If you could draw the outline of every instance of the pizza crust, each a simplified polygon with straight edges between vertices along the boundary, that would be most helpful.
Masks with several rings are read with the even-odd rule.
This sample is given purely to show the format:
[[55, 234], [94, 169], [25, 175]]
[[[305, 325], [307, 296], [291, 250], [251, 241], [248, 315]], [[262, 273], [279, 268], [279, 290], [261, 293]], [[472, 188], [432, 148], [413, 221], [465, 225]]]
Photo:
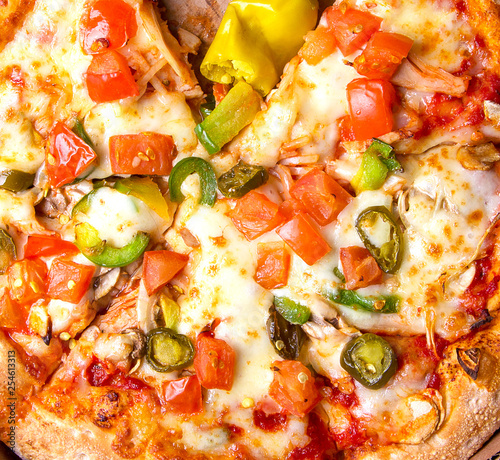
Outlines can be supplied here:
[[467, 9], [471, 24], [483, 39], [490, 55], [489, 68], [496, 73], [500, 74], [500, 39], [498, 31], [500, 30], [500, 2], [497, 0], [466, 0]]
[[0, 0], [0, 51], [12, 40], [17, 30], [23, 23], [26, 16], [34, 6], [35, 0]]
[[[374, 451], [364, 448], [360, 448], [345, 454], [346, 460], [421, 460], [466, 459], [473, 455], [491, 436], [500, 426], [500, 322], [496, 319], [489, 329], [479, 332], [477, 336], [461, 339], [446, 349], [445, 357], [438, 366], [437, 371], [441, 379], [441, 392], [445, 409], [445, 420], [440, 429], [423, 443], [416, 445], [394, 445], [379, 447]], [[479, 348], [481, 352], [479, 364], [479, 370], [476, 381], [469, 377], [459, 363], [457, 357], [457, 348], [464, 349]]]

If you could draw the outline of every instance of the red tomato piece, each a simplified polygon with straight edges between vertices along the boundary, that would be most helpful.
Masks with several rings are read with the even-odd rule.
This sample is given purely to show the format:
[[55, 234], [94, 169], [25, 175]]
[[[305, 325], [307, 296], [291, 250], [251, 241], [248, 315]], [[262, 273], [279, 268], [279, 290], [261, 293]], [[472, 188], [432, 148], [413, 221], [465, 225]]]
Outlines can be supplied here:
[[174, 155], [174, 143], [171, 136], [153, 132], [144, 132], [137, 134], [121, 135], [111, 136], [109, 140], [110, 159], [112, 172], [116, 174], [162, 175], [167, 175], [171, 172]]
[[311, 411], [322, 398], [316, 386], [314, 378], [308, 368], [298, 361], [290, 360], [276, 361], [273, 363], [274, 377], [269, 389], [269, 396], [288, 412], [301, 418]]
[[219, 104], [224, 98], [227, 94], [231, 88], [231, 86], [227, 84], [217, 83], [216, 82], [213, 86], [213, 93], [216, 103]]
[[344, 56], [350, 55], [355, 51], [360, 49], [380, 27], [382, 19], [369, 13], [347, 7], [342, 3], [339, 7], [332, 7], [325, 10], [325, 16], [329, 27], [332, 31], [335, 37], [338, 46]]
[[26, 309], [19, 306], [10, 297], [7, 289], [4, 287], [0, 293], [0, 327], [19, 330], [24, 330], [26, 327], [26, 322], [28, 315]]
[[7, 273], [9, 285], [9, 289], [12, 299], [21, 304], [29, 304], [43, 297], [46, 292], [45, 281], [47, 274], [47, 268], [44, 262], [38, 259], [24, 259], [15, 262], [8, 268]]
[[202, 386], [208, 389], [221, 389], [229, 391], [232, 387], [234, 375], [235, 353], [232, 347], [223, 340], [214, 338], [208, 333], [202, 333], [198, 335], [196, 343], [196, 352], [194, 360], [194, 368]]
[[355, 246], [345, 247], [340, 249], [340, 259], [346, 281], [346, 288], [351, 290], [361, 288], [380, 283], [383, 275], [383, 273], [376, 261], [366, 248]]
[[280, 287], [286, 286], [288, 279], [290, 260], [290, 255], [286, 248], [285, 244], [281, 242], [271, 242], [267, 243], [259, 243], [257, 247], [257, 269], [254, 277], [255, 281], [265, 289], [274, 289]]
[[331, 249], [327, 242], [323, 238], [304, 214], [299, 213], [286, 223], [279, 228], [277, 232], [282, 239], [292, 248], [295, 253], [305, 261], [308, 265], [312, 265], [328, 253]]
[[49, 269], [47, 285], [47, 295], [52, 298], [76, 304], [80, 302], [88, 290], [94, 274], [95, 270], [94, 266], [79, 264], [69, 260], [61, 259], [54, 259]]
[[380, 32], [376, 32], [371, 38], [362, 54], [354, 60], [354, 66], [358, 73], [372, 79], [390, 79], [403, 59], [407, 56], [413, 44], [413, 40], [406, 36], [396, 33]]
[[164, 382], [162, 386], [161, 403], [169, 412], [182, 415], [189, 415], [198, 414], [203, 411], [203, 406], [201, 386], [199, 381], [196, 375], [190, 376], [166, 382]]
[[63, 240], [58, 236], [42, 235], [30, 235], [24, 247], [24, 257], [28, 258], [39, 257], [48, 257], [63, 254], [76, 254], [80, 252], [74, 243]]
[[319, 169], [314, 168], [298, 180], [290, 190], [291, 196], [301, 202], [309, 215], [320, 225], [324, 226], [336, 219], [338, 215], [347, 205], [352, 200], [352, 196], [345, 190], [330, 176]]
[[327, 57], [337, 49], [337, 45], [333, 31], [329, 28], [322, 26], [318, 26], [318, 28], [307, 33], [304, 38], [305, 42], [301, 49], [299, 50], [298, 55], [304, 59], [309, 65], [316, 65], [323, 59]]
[[45, 166], [51, 187], [58, 187], [71, 182], [87, 169], [87, 168], [97, 157], [95, 153], [88, 144], [87, 144], [61, 122], [57, 122], [49, 135]]
[[288, 220], [300, 212], [306, 213], [306, 209], [301, 202], [293, 198], [289, 198], [282, 202], [279, 206], [279, 212]]
[[351, 117], [347, 115], [338, 120], [339, 129], [340, 135], [340, 139], [342, 142], [349, 141], [354, 141], [355, 139], [354, 133], [353, 133]]
[[349, 106], [353, 133], [356, 140], [364, 140], [382, 135], [391, 131], [393, 127], [392, 105], [395, 100], [395, 90], [391, 83], [385, 80], [370, 80], [362, 78], [351, 81], [347, 86], [347, 95]]
[[85, 78], [89, 95], [94, 102], [100, 103], [113, 101], [139, 95], [139, 90], [125, 57], [115, 51], [106, 51], [105, 53], [94, 55], [91, 63], [87, 71]]
[[279, 206], [275, 203], [268, 199], [265, 195], [252, 190], [241, 198], [237, 200], [235, 208], [228, 213], [233, 222], [236, 227], [248, 240], [252, 240], [275, 228], [284, 221], [284, 217], [279, 211]]
[[157, 291], [174, 277], [187, 263], [189, 259], [189, 256], [172, 251], [166, 250], [159, 250], [157, 251], [148, 251], [144, 253], [143, 272], [143, 278], [145, 287], [148, 295], [151, 295]]
[[85, 53], [90, 54], [98, 54], [106, 51], [120, 48], [124, 46], [128, 40], [136, 35], [137, 31], [136, 10], [123, 0], [97, 0], [82, 18], [81, 23], [82, 45]]

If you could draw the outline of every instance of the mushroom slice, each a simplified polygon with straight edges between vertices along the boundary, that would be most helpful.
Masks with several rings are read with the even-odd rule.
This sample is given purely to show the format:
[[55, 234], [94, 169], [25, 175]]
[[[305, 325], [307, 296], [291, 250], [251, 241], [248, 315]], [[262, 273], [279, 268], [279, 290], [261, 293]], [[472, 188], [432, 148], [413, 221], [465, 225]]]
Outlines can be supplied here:
[[392, 416], [392, 420], [396, 424], [397, 428], [391, 436], [391, 441], [399, 443], [417, 445], [429, 438], [433, 433], [439, 429], [444, 419], [444, 408], [441, 395], [436, 389], [425, 389], [419, 393], [408, 397], [402, 400], [398, 405]]
[[94, 295], [96, 300], [100, 299], [109, 293], [118, 281], [120, 274], [121, 268], [117, 267], [110, 270], [96, 278], [94, 282]]
[[500, 161], [500, 154], [492, 142], [487, 143], [475, 146], [464, 146], [460, 147], [457, 153], [457, 158], [465, 169], [486, 171], [491, 169], [496, 161]]
[[499, 104], [492, 101], [486, 100], [484, 102], [484, 112], [487, 119], [493, 123], [495, 127], [500, 128], [500, 104]]
[[144, 356], [146, 348], [146, 339], [142, 331], [135, 329], [131, 329], [118, 333], [101, 333], [95, 342], [93, 351], [95, 356], [103, 361], [107, 361], [124, 371], [128, 371], [131, 367], [133, 361]]
[[47, 306], [41, 303], [35, 303], [30, 309], [28, 320], [29, 328], [43, 339], [44, 343], [48, 346], [50, 342], [52, 334], [52, 328], [51, 319], [49, 315], [47, 310]]
[[460, 365], [465, 372], [474, 380], [476, 380], [478, 376], [481, 354], [481, 349], [477, 348], [473, 348], [467, 349], [457, 348], [456, 351], [457, 355], [457, 359]]

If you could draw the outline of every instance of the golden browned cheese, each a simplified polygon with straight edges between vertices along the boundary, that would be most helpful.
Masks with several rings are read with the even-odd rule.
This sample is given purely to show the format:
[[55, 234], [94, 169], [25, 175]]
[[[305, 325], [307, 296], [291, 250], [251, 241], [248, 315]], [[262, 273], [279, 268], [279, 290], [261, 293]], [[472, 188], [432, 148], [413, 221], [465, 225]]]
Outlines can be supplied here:
[[490, 63], [491, 69], [497, 73], [500, 73], [500, 3], [498, 0], [467, 0], [467, 8], [471, 24], [477, 31], [484, 40], [490, 55]]
[[33, 7], [35, 0], [0, 0], [0, 51], [4, 48], [7, 43], [13, 38], [18, 28], [22, 25], [27, 14]]

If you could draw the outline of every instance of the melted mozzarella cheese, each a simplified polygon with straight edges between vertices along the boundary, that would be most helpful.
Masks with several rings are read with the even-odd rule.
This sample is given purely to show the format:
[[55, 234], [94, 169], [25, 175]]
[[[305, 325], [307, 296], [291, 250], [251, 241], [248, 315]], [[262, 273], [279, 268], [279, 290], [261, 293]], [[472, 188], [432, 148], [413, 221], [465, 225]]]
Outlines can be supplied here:
[[148, 131], [171, 135], [177, 150], [181, 152], [189, 152], [196, 148], [197, 140], [194, 130], [195, 124], [189, 107], [182, 94], [172, 92], [161, 96], [156, 93], [146, 95], [137, 101], [131, 101], [127, 104], [111, 103], [99, 104], [88, 114], [85, 120], [85, 128], [93, 141], [99, 158], [99, 164], [92, 174], [91, 178], [104, 178], [112, 175], [111, 167], [109, 161], [109, 138], [114, 135], [135, 134]]
[[102, 187], [97, 190], [91, 201], [90, 207], [86, 213], [77, 213], [76, 218], [78, 222], [87, 222], [95, 228], [99, 233], [100, 238], [117, 247], [122, 247], [129, 243], [139, 231], [153, 234], [157, 240], [166, 229], [166, 224], [156, 213], [140, 200], [134, 197], [123, 194], [113, 189]]
[[[242, 408], [242, 402], [251, 400], [256, 404], [266, 395], [273, 378], [271, 367], [274, 360], [279, 359], [270, 342], [266, 329], [266, 322], [273, 295], [256, 284], [253, 279], [256, 263], [256, 242], [249, 243], [237, 230], [225, 214], [228, 210], [227, 204], [219, 200], [213, 208], [190, 205], [189, 199], [181, 205], [177, 215], [177, 225], [185, 226], [200, 242], [200, 248], [193, 251], [189, 268], [189, 284], [184, 295], [177, 299], [181, 309], [181, 322], [178, 328], [181, 333], [191, 334], [199, 332], [216, 318], [221, 320], [215, 331], [215, 336], [226, 341], [236, 352], [234, 382], [230, 392], [222, 390], [207, 390], [205, 401], [205, 410], [216, 418], [222, 411], [228, 414], [224, 421], [243, 428], [248, 435], [249, 446], [257, 456], [265, 454], [280, 457], [283, 447], [304, 444], [305, 423], [290, 423], [284, 431], [272, 434], [257, 429], [253, 423], [252, 408]], [[183, 442], [197, 449], [197, 440], [192, 433], [202, 436], [208, 435], [207, 441], [216, 448], [224, 441], [224, 432], [187, 424], [183, 429]], [[177, 230], [171, 229], [166, 238], [176, 251], [177, 244], [182, 251], [183, 246], [173, 234]], [[190, 194], [185, 182], [183, 190], [190, 195], [196, 195], [195, 190]], [[191, 181], [193, 187], [197, 181]]]
[[[455, 8], [451, 8], [443, 4], [421, 0], [409, 0], [393, 2], [382, 0], [371, 2], [369, 12], [383, 19], [381, 30], [389, 32], [399, 33], [407, 36], [414, 40], [412, 51], [422, 57], [428, 64], [439, 67], [451, 72], [458, 70], [464, 58], [468, 57], [468, 50], [464, 43], [464, 37], [473, 37], [473, 32], [470, 26], [460, 18]], [[366, 2], [356, 0], [349, 2], [354, 6], [365, 9]]]

